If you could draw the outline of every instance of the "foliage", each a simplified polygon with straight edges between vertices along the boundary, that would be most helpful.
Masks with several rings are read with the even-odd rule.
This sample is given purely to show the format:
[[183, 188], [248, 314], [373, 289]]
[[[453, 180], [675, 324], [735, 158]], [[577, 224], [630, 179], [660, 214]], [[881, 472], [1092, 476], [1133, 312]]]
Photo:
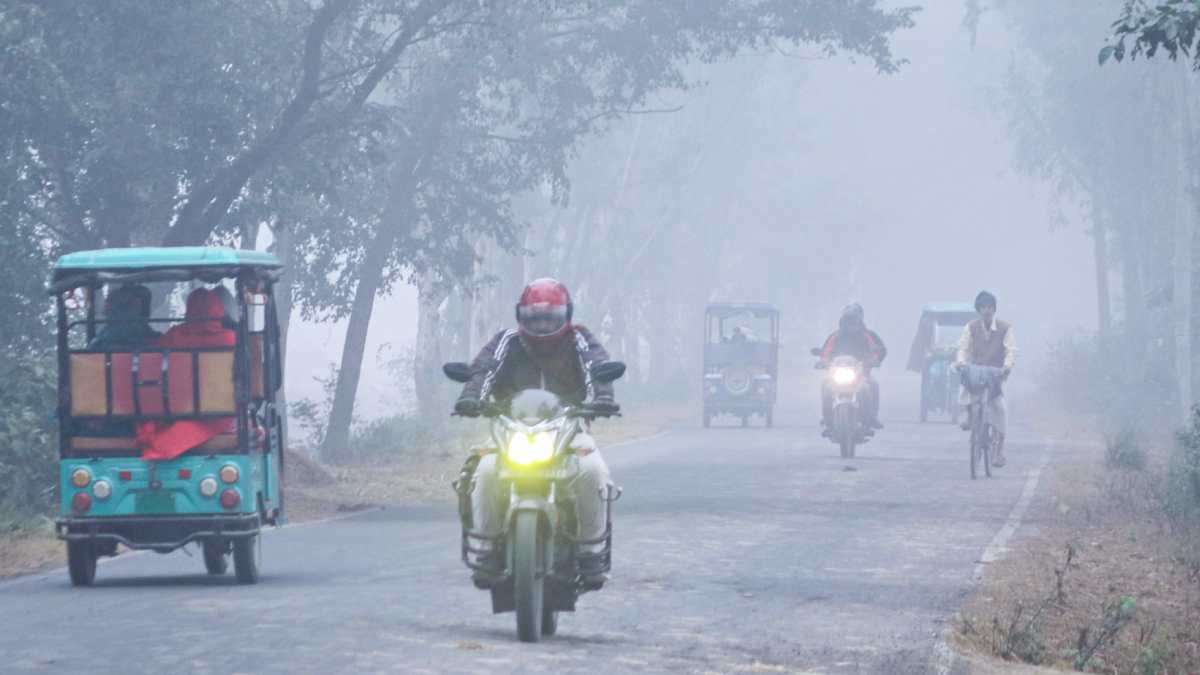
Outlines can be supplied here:
[[1105, 449], [1105, 464], [1109, 469], [1132, 470], [1138, 471], [1146, 468], [1148, 457], [1147, 451], [1135, 431], [1128, 429], [1124, 429], [1106, 438]]
[[1123, 454], [1136, 453], [1135, 449], [1125, 447], [1125, 442], [1136, 438], [1138, 433], [1171, 428], [1170, 406], [1163, 403], [1171, 399], [1171, 382], [1165, 378], [1162, 368], [1151, 368], [1144, 372], [1134, 364], [1118, 357], [1119, 351], [1112, 345], [1121, 343], [1123, 336], [1118, 334], [1107, 340], [1096, 334], [1080, 333], [1064, 337], [1049, 345], [1045, 365], [1037, 372], [1040, 393], [1049, 408], [1095, 421], [1100, 432], [1109, 436]]
[[[1162, 0], [1153, 6], [1148, 6], [1144, 0], [1126, 0], [1120, 15], [1112, 25], [1114, 43], [1102, 47], [1098, 55], [1099, 64], [1104, 65], [1110, 58], [1120, 62], [1127, 56], [1132, 60], [1140, 56], [1152, 58], [1161, 50], [1165, 50], [1173, 62], [1181, 56], [1194, 59], [1193, 68], [1200, 69], [1200, 52], [1198, 43], [1200, 22], [1200, 5], [1192, 0]], [[1132, 40], [1132, 45], [1127, 47], [1127, 40]]]
[[305, 398], [289, 403], [288, 417], [294, 427], [304, 432], [304, 444], [311, 449], [319, 447], [323, 441], [326, 433], [329, 414], [332, 403], [337, 374], [336, 367], [330, 362], [327, 375], [312, 378], [320, 385], [322, 393], [320, 400]]
[[57, 432], [53, 418], [57, 400], [55, 369], [51, 358], [41, 354], [32, 356], [6, 350], [0, 353], [0, 380], [6, 384], [0, 394], [0, 512], [27, 514], [42, 512], [50, 505], [57, 480]]

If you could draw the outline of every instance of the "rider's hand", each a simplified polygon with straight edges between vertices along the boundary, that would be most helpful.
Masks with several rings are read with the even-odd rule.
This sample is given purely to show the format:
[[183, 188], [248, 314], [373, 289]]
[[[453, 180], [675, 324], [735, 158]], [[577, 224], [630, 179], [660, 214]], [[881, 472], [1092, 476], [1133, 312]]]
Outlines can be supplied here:
[[470, 397], [463, 397], [456, 401], [454, 408], [456, 414], [469, 417], [476, 417], [482, 412], [483, 406], [482, 402], [478, 398]]
[[1011, 373], [1012, 368], [1008, 367], [1004, 367], [1002, 373], [1002, 378], [1003, 380], [1007, 380]]
[[601, 397], [594, 399], [589, 407], [596, 412], [604, 414], [614, 414], [620, 411], [620, 406], [611, 397]]

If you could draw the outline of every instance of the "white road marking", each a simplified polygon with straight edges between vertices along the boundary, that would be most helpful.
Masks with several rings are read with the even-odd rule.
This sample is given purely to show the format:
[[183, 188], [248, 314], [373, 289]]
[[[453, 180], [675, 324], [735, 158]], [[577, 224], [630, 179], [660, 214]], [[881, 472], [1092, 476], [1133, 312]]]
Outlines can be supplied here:
[[[1047, 440], [1041, 459], [1027, 476], [1022, 494], [1010, 512], [1005, 523], [992, 539], [984, 550], [974, 568], [973, 575], [973, 583], [978, 583], [982, 578], [986, 565], [1000, 559], [1007, 551], [1008, 542], [1020, 525], [1035, 493], [1042, 471], [1048, 463], [1054, 446], [1054, 440]], [[954, 651], [949, 645], [948, 638], [954, 624], [953, 618], [940, 633], [934, 646], [935, 658], [935, 672], [939, 675], [950, 675], [956, 657]]]

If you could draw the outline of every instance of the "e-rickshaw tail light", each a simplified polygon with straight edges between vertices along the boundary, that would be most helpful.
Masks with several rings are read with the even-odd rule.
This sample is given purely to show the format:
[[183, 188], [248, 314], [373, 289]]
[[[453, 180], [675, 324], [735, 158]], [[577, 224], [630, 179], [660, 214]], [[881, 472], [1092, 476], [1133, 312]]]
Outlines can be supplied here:
[[199, 488], [200, 494], [205, 497], [212, 497], [216, 495], [219, 486], [216, 479], [212, 477], [206, 477], [200, 481]]
[[227, 464], [222, 467], [219, 472], [219, 475], [222, 481], [227, 484], [231, 484], [236, 483], [239, 479], [240, 473], [237, 467], [231, 464]]
[[230, 509], [237, 507], [240, 502], [240, 496], [236, 489], [228, 488], [221, 492], [220, 503], [223, 508]]
[[86, 493], [81, 492], [74, 495], [71, 502], [72, 510], [75, 514], [80, 514], [85, 513], [91, 508], [92, 500], [90, 496]]
[[74, 487], [82, 489], [87, 487], [91, 483], [92, 477], [90, 471], [82, 467], [76, 469], [72, 472], [70, 477], [71, 483]]
[[112, 485], [106, 480], [97, 480], [92, 487], [92, 492], [97, 499], [104, 500], [109, 498], [112, 493]]

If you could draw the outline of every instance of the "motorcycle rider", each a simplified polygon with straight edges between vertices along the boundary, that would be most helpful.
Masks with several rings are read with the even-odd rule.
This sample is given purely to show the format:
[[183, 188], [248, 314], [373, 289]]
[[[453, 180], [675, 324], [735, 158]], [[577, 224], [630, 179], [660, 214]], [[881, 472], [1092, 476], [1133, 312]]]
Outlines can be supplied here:
[[[1003, 368], [1003, 379], [1007, 380], [1015, 363], [1017, 349], [1011, 324], [996, 319], [997, 299], [992, 293], [985, 290], [979, 293], [975, 300], [975, 307], [980, 317], [968, 323], [961, 336], [956, 359], [956, 366], [971, 364]], [[1002, 389], [990, 401], [989, 409], [993, 425], [999, 436], [992, 465], [1001, 468], [1006, 462], [1003, 452], [1007, 428], [1007, 407]], [[970, 402], [970, 394], [964, 389], [960, 397], [964, 405]], [[970, 430], [970, 419], [963, 423], [963, 430]]]
[[[591, 399], [593, 409], [614, 413], [620, 409], [613, 399], [613, 384], [592, 381], [590, 366], [610, 359], [606, 351], [589, 329], [572, 323], [573, 305], [567, 287], [553, 278], [536, 279], [524, 288], [515, 310], [518, 328], [500, 331], [483, 347], [471, 365], [475, 376], [466, 384], [454, 407], [457, 415], [478, 416], [489, 398], [504, 407], [523, 390], [541, 388], [556, 394], [567, 405], [578, 405]], [[570, 484], [576, 503], [580, 539], [599, 539], [606, 532], [606, 509], [601, 494], [611, 483], [609, 471], [590, 434], [579, 433], [572, 442], [579, 472]], [[476, 468], [471, 499], [474, 528], [478, 533], [493, 537], [501, 533], [508, 494], [499, 478], [496, 452], [483, 457]], [[598, 570], [580, 569], [585, 584], [598, 588], [607, 578]], [[494, 573], [476, 571], [472, 577], [478, 587], [487, 588], [494, 579]], [[498, 569], [503, 567], [496, 550], [478, 561]]]
[[[871, 376], [872, 368], [879, 366], [887, 355], [887, 349], [879, 335], [865, 326], [864, 311], [860, 304], [853, 303], [844, 308], [839, 321], [839, 328], [828, 336], [821, 350], [819, 366], [827, 367], [835, 357], [845, 355], [852, 356], [863, 364], [863, 371], [868, 381], [870, 394], [869, 399], [863, 407], [864, 417], [871, 431], [884, 428], [879, 419], [880, 397], [879, 383]], [[827, 382], [822, 384], [822, 417], [823, 435], [828, 435], [832, 426], [832, 391]]]

